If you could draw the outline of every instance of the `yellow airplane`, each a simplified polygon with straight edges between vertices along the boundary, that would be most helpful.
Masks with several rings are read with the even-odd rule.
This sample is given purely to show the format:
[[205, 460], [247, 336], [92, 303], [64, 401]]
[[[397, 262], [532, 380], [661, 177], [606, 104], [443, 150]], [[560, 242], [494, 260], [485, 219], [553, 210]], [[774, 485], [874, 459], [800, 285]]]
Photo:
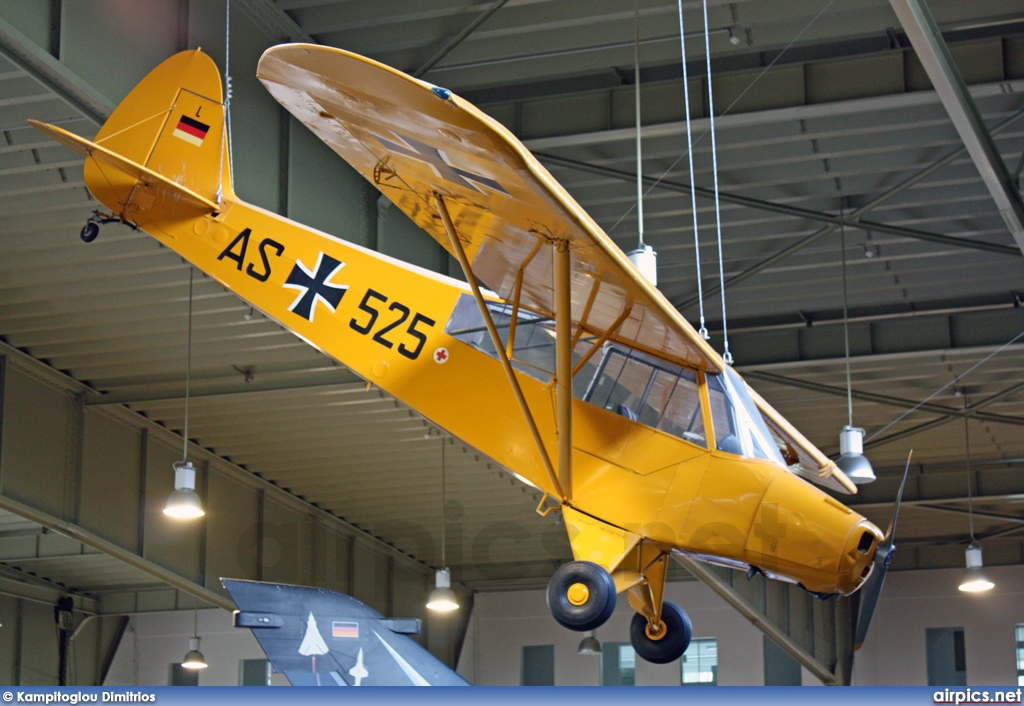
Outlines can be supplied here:
[[[32, 125], [85, 156], [84, 181], [112, 218], [144, 230], [268, 316], [543, 492], [538, 512], [562, 511], [575, 560], [557, 569], [548, 587], [548, 605], [556, 621], [573, 630], [592, 630], [608, 619], [621, 592], [635, 611], [630, 638], [638, 655], [659, 664], [679, 658], [691, 640], [690, 620], [682, 609], [662, 600], [668, 559], [673, 552], [799, 584], [819, 596], [853, 593], [872, 577], [857, 628], [861, 643], [893, 548], [891, 537], [806, 480], [852, 494], [856, 488], [842, 472], [743, 381], [639, 272], [624, 254], [507, 129], [456, 95], [363, 57], [328, 47], [301, 44], [272, 47], [261, 58], [257, 75], [276, 99], [458, 259], [469, 284], [417, 268], [239, 201], [231, 187], [220, 75], [212, 60], [198, 51], [181, 52], [160, 64], [125, 98], [91, 142], [50, 124]], [[98, 215], [83, 229], [83, 240], [95, 238]]]

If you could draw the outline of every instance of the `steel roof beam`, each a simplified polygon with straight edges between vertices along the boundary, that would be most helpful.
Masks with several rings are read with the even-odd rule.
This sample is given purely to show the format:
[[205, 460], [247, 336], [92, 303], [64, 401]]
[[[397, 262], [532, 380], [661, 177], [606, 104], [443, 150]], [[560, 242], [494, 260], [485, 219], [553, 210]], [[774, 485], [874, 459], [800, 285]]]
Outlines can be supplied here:
[[[864, 223], [859, 217], [895, 197], [940, 169], [967, 153], [966, 146], [955, 150], [887, 190], [862, 206], [850, 212], [847, 221], [848, 226], [851, 221]], [[828, 225], [807, 236], [726, 281], [726, 286], [733, 286], [753, 276], [815, 242], [838, 229], [839, 225]], [[1024, 117], [1024, 111], [1019, 111], [992, 129], [992, 134], [996, 134]], [[685, 300], [672, 302], [677, 308], [682, 309], [697, 303], [698, 297], [692, 296]], [[705, 299], [721, 290], [717, 284], [703, 290]]]
[[[849, 227], [866, 231], [878, 232], [963, 248], [974, 249], [1005, 255], [1020, 257], [1022, 253], [1016, 248], [999, 244], [965, 239], [926, 231], [859, 219], [853, 216], [842, 219], [838, 215], [787, 205], [720, 191], [719, 196], [721, 201], [757, 210], [765, 211], [807, 220], [829, 224], [827, 228], [807, 237], [816, 239], [839, 228], [841, 223]], [[634, 184], [637, 176], [622, 170], [590, 164], [554, 155], [539, 153], [534, 156], [545, 162], [601, 176], [605, 176]], [[689, 194], [692, 188], [701, 198], [714, 199], [714, 190], [703, 187], [694, 187], [686, 183], [644, 176], [643, 180], [645, 184], [671, 191]], [[797, 243], [805, 247], [806, 239]], [[731, 284], [742, 275], [726, 283]], [[685, 307], [689, 300], [679, 305]], [[1024, 116], [1024, 110], [1017, 115]], [[789, 254], [788, 249], [782, 253]]]
[[414, 78], [420, 78], [428, 72], [473, 32], [506, 4], [509, 0], [497, 0], [449, 41], [428, 60], [411, 74]]
[[[922, 404], [918, 407], [921, 411], [942, 415], [950, 419], [954, 418], [971, 417], [990, 422], [1024, 426], [1024, 418], [981, 412], [982, 409], [1005, 397], [1024, 389], [1024, 381], [1010, 386], [974, 405], [970, 405], [964, 409], [953, 409], [940, 404], [928, 403]], [[746, 371], [745, 377], [838, 397], [847, 397], [847, 390], [843, 387], [828, 385], [761, 371]], [[858, 390], [850, 390], [853, 399], [905, 409], [911, 408], [919, 403], [912, 400]]]
[[1015, 186], [1007, 168], [990, 135], [934, 19], [924, 0], [890, 0], [890, 4], [898, 17], [945, 108], [1019, 248], [1024, 252], [1024, 201]]
[[22, 70], [72, 108], [98, 126], [104, 122], [113, 110], [113, 104], [107, 99], [96, 92], [91, 86], [6, 20], [0, 18], [0, 55]]
[[[316, 374], [297, 379], [293, 378], [264, 380], [254, 379], [248, 382], [240, 380], [215, 384], [190, 391], [190, 398], [212, 397], [282, 390], [290, 390], [351, 384], [362, 384], [363, 379], [345, 368], [327, 373]], [[148, 394], [144, 392], [132, 391], [125, 393], [91, 394], [87, 396], [85, 402], [86, 406], [149, 404], [175, 401], [184, 399], [184, 388], [175, 386], [174, 391], [154, 391]]]
[[272, 0], [237, 0], [239, 8], [246, 16], [271, 37], [278, 38], [282, 37], [290, 41], [314, 44], [318, 43], [313, 37], [304, 30], [282, 9]]

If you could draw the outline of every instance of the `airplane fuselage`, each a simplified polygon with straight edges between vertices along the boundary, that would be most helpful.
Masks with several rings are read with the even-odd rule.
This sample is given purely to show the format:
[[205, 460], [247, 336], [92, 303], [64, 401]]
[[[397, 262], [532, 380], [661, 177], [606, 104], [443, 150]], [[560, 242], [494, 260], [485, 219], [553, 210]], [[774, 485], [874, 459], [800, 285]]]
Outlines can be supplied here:
[[[331, 357], [543, 491], [555, 491], [497, 358], [452, 333], [456, 307], [469, 296], [469, 286], [305, 227], [229, 197], [218, 214], [190, 218], [147, 222], [145, 212], [138, 213], [138, 225], [249, 303]], [[864, 519], [774, 462], [727, 453], [694, 436], [690, 441], [582, 399], [583, 389], [573, 401], [573, 508], [613, 526], [635, 532], [665, 548], [757, 567], [821, 593], [850, 593], [861, 584], [871, 562], [861, 538], [868, 530]], [[549, 451], [557, 447], [554, 385], [541, 374], [518, 372], [517, 377]], [[701, 397], [700, 420], [705, 431], [713, 428], [705, 374], [691, 371]]]

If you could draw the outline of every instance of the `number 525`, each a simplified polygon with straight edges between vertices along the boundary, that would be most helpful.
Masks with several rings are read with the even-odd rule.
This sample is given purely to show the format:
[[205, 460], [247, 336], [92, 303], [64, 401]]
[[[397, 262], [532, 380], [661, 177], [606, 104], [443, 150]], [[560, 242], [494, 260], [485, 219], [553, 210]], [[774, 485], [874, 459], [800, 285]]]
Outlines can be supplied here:
[[[427, 340], [426, 334], [416, 328], [420, 326], [433, 327], [436, 322], [421, 314], [415, 313], [405, 330], [405, 335], [415, 340], [415, 347], [409, 348], [403, 343], [398, 344], [398, 352], [405, 357], [414, 360], [418, 358]], [[351, 319], [349, 326], [362, 335], [370, 334], [382, 312], [373, 306], [372, 300], [379, 301], [381, 305], [389, 303], [385, 295], [369, 288], [357, 308], [369, 315], [366, 323], [359, 323], [356, 318]], [[372, 336], [372, 340], [389, 349], [394, 348], [395, 342], [385, 337], [408, 320], [412, 311], [406, 306], [396, 301], [392, 301], [386, 311], [399, 313], [397, 318], [381, 328]]]

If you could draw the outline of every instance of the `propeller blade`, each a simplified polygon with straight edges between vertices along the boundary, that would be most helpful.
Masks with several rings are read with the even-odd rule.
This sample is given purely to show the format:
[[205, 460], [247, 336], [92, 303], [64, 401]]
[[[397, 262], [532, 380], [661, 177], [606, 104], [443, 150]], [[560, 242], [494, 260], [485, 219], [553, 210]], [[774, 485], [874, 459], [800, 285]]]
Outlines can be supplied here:
[[893, 517], [886, 532], [885, 539], [890, 546], [892, 545], [893, 537], [899, 512], [899, 508], [909, 470], [909, 466], [912, 457], [913, 449], [909, 452], [904, 472], [899, 489], [895, 505]]
[[912, 453], [911, 449], [907, 462], [896, 500], [892, 519], [884, 539], [878, 545], [873, 562], [873, 571], [861, 589], [860, 604], [856, 621], [856, 628], [853, 642], [855, 650], [859, 650], [865, 639], [880, 595], [887, 571], [895, 554], [894, 536], [901, 500], [909, 470]]

